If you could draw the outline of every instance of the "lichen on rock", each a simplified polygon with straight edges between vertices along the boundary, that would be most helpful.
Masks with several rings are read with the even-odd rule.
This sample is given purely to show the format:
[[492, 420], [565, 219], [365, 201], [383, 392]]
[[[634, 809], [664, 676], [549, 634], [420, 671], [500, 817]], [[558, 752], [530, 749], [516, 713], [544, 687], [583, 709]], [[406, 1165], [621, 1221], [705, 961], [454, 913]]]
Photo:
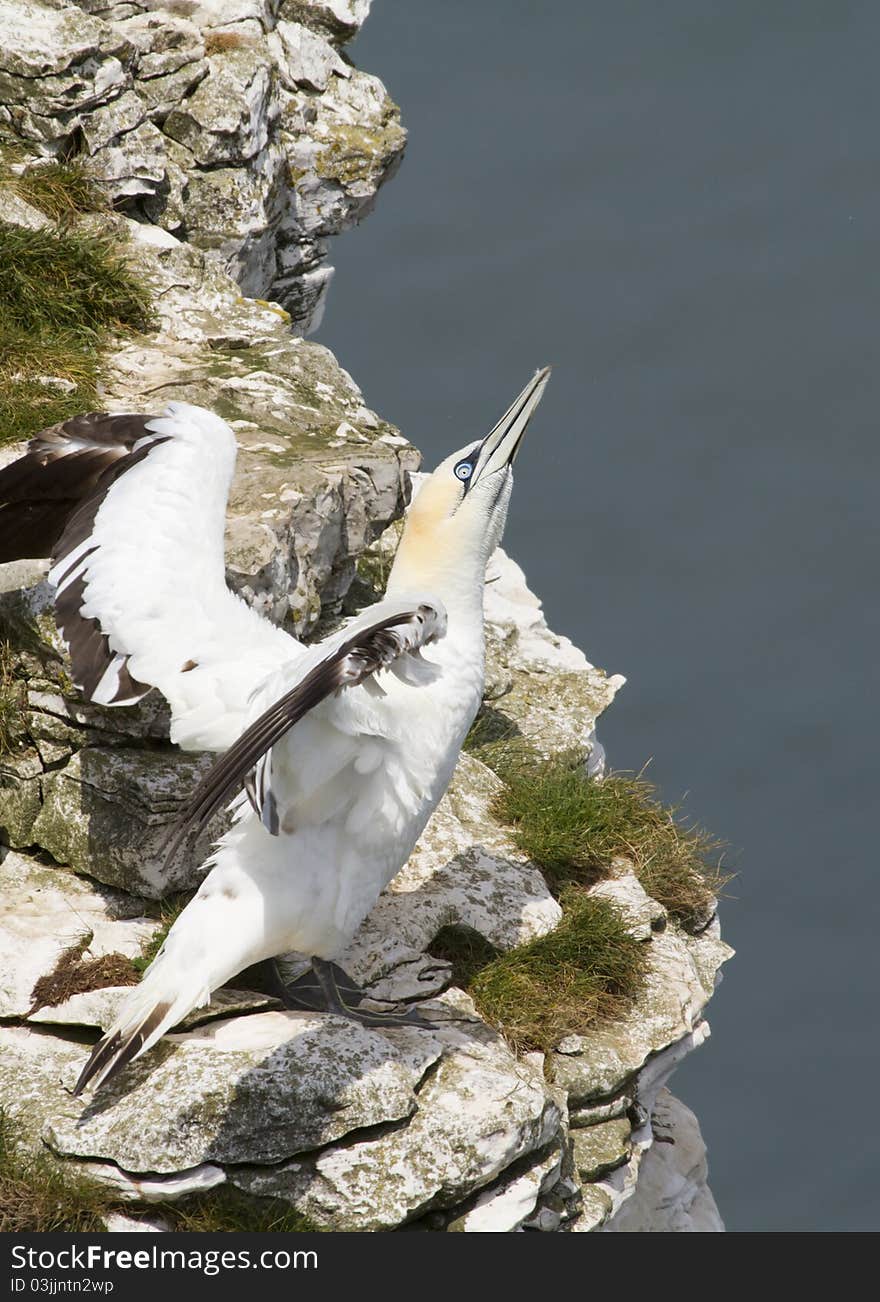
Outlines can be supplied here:
[[370, 4], [188, 5], [184, 16], [176, 4], [55, 4], [50, 0], [2, 0], [0, 12], [5, 47], [0, 53], [0, 123], [37, 158], [66, 156], [78, 151], [86, 173], [113, 204], [185, 237], [192, 245], [215, 252], [249, 295], [280, 300], [304, 331], [318, 322], [332, 271], [324, 262], [327, 240], [368, 213], [378, 189], [398, 166], [406, 143], [398, 112], [379, 81], [359, 71], [339, 55], [339, 46], [356, 35]]
[[[498, 955], [554, 935], [562, 906], [498, 813], [499, 778], [476, 753], [466, 754], [414, 853], [362, 925], [341, 961], [375, 999], [418, 1001], [436, 1029], [367, 1030], [335, 1018], [285, 1012], [244, 973], [92, 1099], [69, 1094], [95, 1036], [114, 1019], [131, 963], [143, 965], [165, 934], [154, 901], [196, 884], [211, 832], [171, 872], [161, 855], [168, 829], [209, 758], [178, 753], [168, 742], [168, 711], [154, 693], [133, 709], [105, 710], [78, 697], [53, 617], [44, 561], [0, 567], [0, 889], [8, 906], [0, 923], [0, 1100], [23, 1140], [102, 1183], [128, 1210], [109, 1225], [132, 1229], [144, 1208], [167, 1206], [226, 1186], [243, 1199], [277, 1198], [318, 1227], [342, 1230], [428, 1229], [472, 1233], [714, 1228], [700, 1136], [662, 1086], [678, 1062], [709, 1035], [704, 1011], [727, 954], [715, 919], [688, 932], [641, 885], [624, 855], [605, 865], [589, 890], [622, 921], [628, 945], [644, 954], [644, 983], [622, 1017], [590, 1026], [541, 1052], [517, 1052], [454, 984], [451, 964], [430, 949], [444, 928], [462, 928]], [[362, 217], [401, 159], [405, 138], [397, 109], [377, 79], [355, 68], [341, 50], [366, 17], [370, 0], [203, 0], [185, 7], [132, 0], [0, 0], [0, 136], [19, 147], [0, 187], [0, 220], [39, 231], [50, 219], [20, 198], [8, 180], [26, 167], [70, 157], [114, 207], [68, 217], [78, 230], [118, 237], [153, 301], [153, 328], [119, 337], [100, 383], [108, 410], [158, 411], [172, 398], [203, 404], [230, 421], [240, 447], [226, 534], [229, 584], [267, 617], [306, 637], [381, 590], [419, 454], [374, 412], [328, 350], [301, 338], [318, 316], [330, 274], [325, 241]], [[524, 737], [539, 757], [577, 750], [602, 774], [594, 724], [622, 684], [550, 630], [520, 568], [499, 551], [486, 578], [487, 719]], [[658, 1158], [653, 1140], [671, 1133], [684, 1135], [682, 1162]]]

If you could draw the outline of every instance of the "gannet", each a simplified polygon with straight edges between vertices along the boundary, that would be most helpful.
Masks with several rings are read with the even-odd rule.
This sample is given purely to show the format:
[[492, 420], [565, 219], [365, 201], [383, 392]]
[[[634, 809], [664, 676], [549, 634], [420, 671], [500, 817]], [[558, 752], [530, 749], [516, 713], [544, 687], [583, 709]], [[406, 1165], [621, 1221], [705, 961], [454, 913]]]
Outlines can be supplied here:
[[155, 687], [171, 705], [171, 739], [184, 749], [224, 752], [193, 793], [168, 852], [228, 804], [234, 820], [206, 861], [207, 875], [86, 1063], [74, 1091], [103, 1084], [244, 968], [294, 950], [311, 958], [311, 973], [285, 988], [276, 971], [278, 991], [289, 1006], [338, 1013], [375, 1026], [427, 1023], [413, 1010], [376, 1011], [360, 1004], [362, 993], [335, 962], [389, 881], [401, 870], [451, 779], [465, 737], [481, 703], [484, 681], [483, 589], [487, 562], [501, 539], [513, 484], [512, 465], [550, 372], [539, 369], [488, 435], [447, 457], [424, 483], [409, 511], [383, 597], [318, 644], [306, 645], [267, 621], [226, 586], [224, 558], [225, 513], [236, 453], [235, 433], [220, 417], [197, 406], [172, 401], [161, 416], [90, 414], [70, 419], [34, 437], [25, 455], [0, 472], [0, 561], [48, 554], [58, 624], [70, 651], [74, 681], [89, 700], [108, 706], [130, 706]]

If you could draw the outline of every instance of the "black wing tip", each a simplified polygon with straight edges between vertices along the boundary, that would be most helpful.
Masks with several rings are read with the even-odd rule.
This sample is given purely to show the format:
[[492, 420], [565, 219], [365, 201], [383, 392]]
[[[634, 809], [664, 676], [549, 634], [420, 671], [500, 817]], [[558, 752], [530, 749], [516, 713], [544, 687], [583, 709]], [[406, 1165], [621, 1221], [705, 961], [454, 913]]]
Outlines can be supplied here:
[[80, 1074], [73, 1090], [73, 1097], [79, 1097], [92, 1079], [112, 1057], [121, 1042], [121, 1035], [117, 1032], [112, 1035], [103, 1037], [95, 1046]]
[[121, 1032], [114, 1032], [106, 1036], [96, 1044], [79, 1077], [73, 1090], [73, 1097], [79, 1097], [92, 1079], [106, 1067], [106, 1072], [101, 1081], [99, 1088], [104, 1086], [128, 1065], [141, 1049], [150, 1035], [166, 1016], [172, 1006], [169, 1002], [163, 1001], [155, 1005], [148, 1015], [124, 1041]]
[[445, 613], [441, 607], [424, 602], [381, 618], [371, 626], [359, 629], [314, 666], [301, 681], [266, 709], [213, 765], [196, 787], [186, 810], [173, 827], [163, 863], [168, 866], [191, 834], [199, 834], [215, 814], [244, 787], [255, 812], [272, 835], [279, 836], [278, 809], [257, 791], [253, 769], [279, 738], [325, 697], [361, 683], [378, 669], [385, 667], [407, 648], [394, 631], [399, 626], [414, 622], [424, 625], [431, 616], [440, 626], [423, 639], [427, 643], [445, 634]]

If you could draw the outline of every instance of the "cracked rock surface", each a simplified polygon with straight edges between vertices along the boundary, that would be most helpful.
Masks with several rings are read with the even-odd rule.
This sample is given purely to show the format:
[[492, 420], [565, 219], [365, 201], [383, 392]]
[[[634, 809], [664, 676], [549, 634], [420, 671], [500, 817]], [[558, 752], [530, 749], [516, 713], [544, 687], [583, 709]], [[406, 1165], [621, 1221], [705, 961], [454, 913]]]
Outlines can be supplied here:
[[[0, 764], [0, 1098], [22, 1138], [102, 1181], [127, 1208], [108, 1217], [108, 1229], [163, 1230], [162, 1204], [226, 1184], [288, 1202], [319, 1226], [332, 1229], [563, 1232], [722, 1228], [706, 1185], [705, 1154], [695, 1122], [663, 1087], [678, 1062], [709, 1035], [704, 1011], [728, 951], [713, 920], [696, 936], [680, 930], [620, 859], [593, 890], [613, 903], [648, 953], [648, 979], [641, 999], [622, 1022], [562, 1041], [551, 1054], [516, 1054], [451, 983], [451, 966], [429, 953], [438, 930], [466, 925], [502, 951], [554, 931], [561, 908], [491, 810], [499, 779], [474, 756], [463, 755], [452, 784], [407, 865], [383, 894], [342, 960], [376, 999], [419, 1000], [436, 1029], [369, 1030], [337, 1019], [289, 1012], [239, 978], [96, 1096], [73, 1100], [69, 1091], [100, 1028], [108, 1026], [126, 992], [118, 972], [159, 937], [169, 895], [193, 888], [217, 821], [170, 873], [160, 853], [169, 826], [208, 761], [170, 746], [165, 707], [151, 695], [135, 708], [108, 711], [78, 698], [54, 624], [43, 562], [0, 566], [0, 687], [6, 743]], [[103, 390], [108, 410], [156, 411], [174, 397], [213, 408], [233, 425], [240, 448], [226, 535], [229, 583], [267, 616], [304, 637], [370, 596], [366, 572], [379, 574], [392, 548], [419, 453], [365, 405], [360, 390], [328, 350], [300, 337], [317, 318], [330, 275], [325, 241], [363, 216], [400, 159], [405, 139], [396, 108], [377, 79], [353, 67], [343, 48], [366, 18], [370, 0], [80, 0], [0, 0], [0, 135], [16, 140], [30, 163], [76, 152], [116, 210], [82, 219], [82, 227], [121, 235], [154, 301], [156, 329], [117, 340]], [[491, 561], [486, 592], [488, 707], [545, 753], [581, 747], [602, 772], [594, 722], [624, 681], [591, 666], [579, 649], [550, 630], [520, 568], [501, 551]], [[46, 217], [0, 188], [0, 220], [39, 229]], [[117, 968], [93, 988], [60, 983], [59, 973], [93, 971], [112, 958]]]
[[[368, 1030], [334, 1018], [282, 1012], [259, 994], [228, 989], [92, 1099], [74, 1101], [68, 1092], [85, 1059], [95, 1027], [107, 1025], [125, 991], [113, 987], [74, 995], [56, 1006], [29, 1010], [30, 990], [88, 923], [94, 952], [129, 952], [158, 925], [142, 915], [144, 886], [125, 892], [94, 882], [94, 871], [37, 863], [30, 855], [10, 850], [2, 866], [5, 890], [23, 921], [0, 935], [4, 966], [16, 979], [0, 988], [15, 1021], [0, 1028], [0, 1100], [34, 1138], [110, 1186], [117, 1198], [151, 1206], [229, 1182], [248, 1194], [285, 1200], [319, 1226], [339, 1230], [387, 1230], [400, 1226], [468, 1232], [586, 1232], [598, 1229], [712, 1228], [704, 1153], [695, 1124], [682, 1130], [682, 1153], [652, 1160], [643, 1191], [640, 1170], [652, 1153], [655, 1134], [672, 1134], [664, 1083], [682, 1057], [709, 1035], [703, 1011], [728, 952], [714, 919], [699, 935], [686, 934], [645, 892], [624, 859], [593, 890], [616, 904], [634, 935], [649, 947], [647, 985], [636, 1004], [622, 1021], [562, 1040], [553, 1053], [517, 1055], [479, 1017], [469, 997], [450, 985], [450, 965], [429, 955], [434, 935], [452, 922], [468, 926], [502, 950], [553, 931], [560, 913], [538, 870], [517, 850], [489, 807], [499, 779], [473, 756], [463, 755], [453, 782], [407, 866], [388, 887], [342, 960], [376, 998], [419, 1000], [436, 1029]], [[536, 734], [591, 737], [595, 722], [589, 702], [617, 686], [586, 664], [573, 669], [572, 650], [546, 630], [538, 604], [526, 601], [521, 572], [500, 553], [493, 564], [506, 574], [512, 602], [529, 612], [521, 623], [490, 624], [490, 646], [505, 646], [503, 672], [520, 673], [517, 646], [542, 644], [551, 703], [556, 674], [583, 676], [577, 721], [531, 706]], [[22, 1097], [15, 1084], [25, 1074], [29, 1085]], [[639, 1190], [638, 1211], [623, 1214]]]
[[342, 50], [366, 18], [370, 2], [310, 4], [302, 0], [251, 0], [247, 3], [133, 0], [104, 4], [97, 0], [0, 0], [0, 123], [37, 159], [80, 154], [86, 171], [113, 204], [214, 254], [250, 296], [278, 299], [303, 332], [318, 323], [332, 270], [325, 262], [328, 239], [358, 222], [372, 207], [378, 190], [400, 164], [406, 139], [397, 108], [378, 79], [355, 68]]

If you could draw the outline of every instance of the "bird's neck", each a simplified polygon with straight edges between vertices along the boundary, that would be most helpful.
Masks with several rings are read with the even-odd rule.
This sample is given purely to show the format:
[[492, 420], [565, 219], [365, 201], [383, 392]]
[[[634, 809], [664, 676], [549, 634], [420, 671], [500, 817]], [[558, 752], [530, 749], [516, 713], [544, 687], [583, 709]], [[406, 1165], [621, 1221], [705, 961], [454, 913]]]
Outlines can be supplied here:
[[405, 535], [390, 573], [386, 591], [387, 596], [424, 595], [439, 598], [445, 606], [450, 625], [463, 635], [469, 631], [482, 644], [483, 630], [483, 597], [486, 561], [481, 552], [456, 555], [438, 548], [434, 553], [428, 548], [406, 546], [407, 540]]

